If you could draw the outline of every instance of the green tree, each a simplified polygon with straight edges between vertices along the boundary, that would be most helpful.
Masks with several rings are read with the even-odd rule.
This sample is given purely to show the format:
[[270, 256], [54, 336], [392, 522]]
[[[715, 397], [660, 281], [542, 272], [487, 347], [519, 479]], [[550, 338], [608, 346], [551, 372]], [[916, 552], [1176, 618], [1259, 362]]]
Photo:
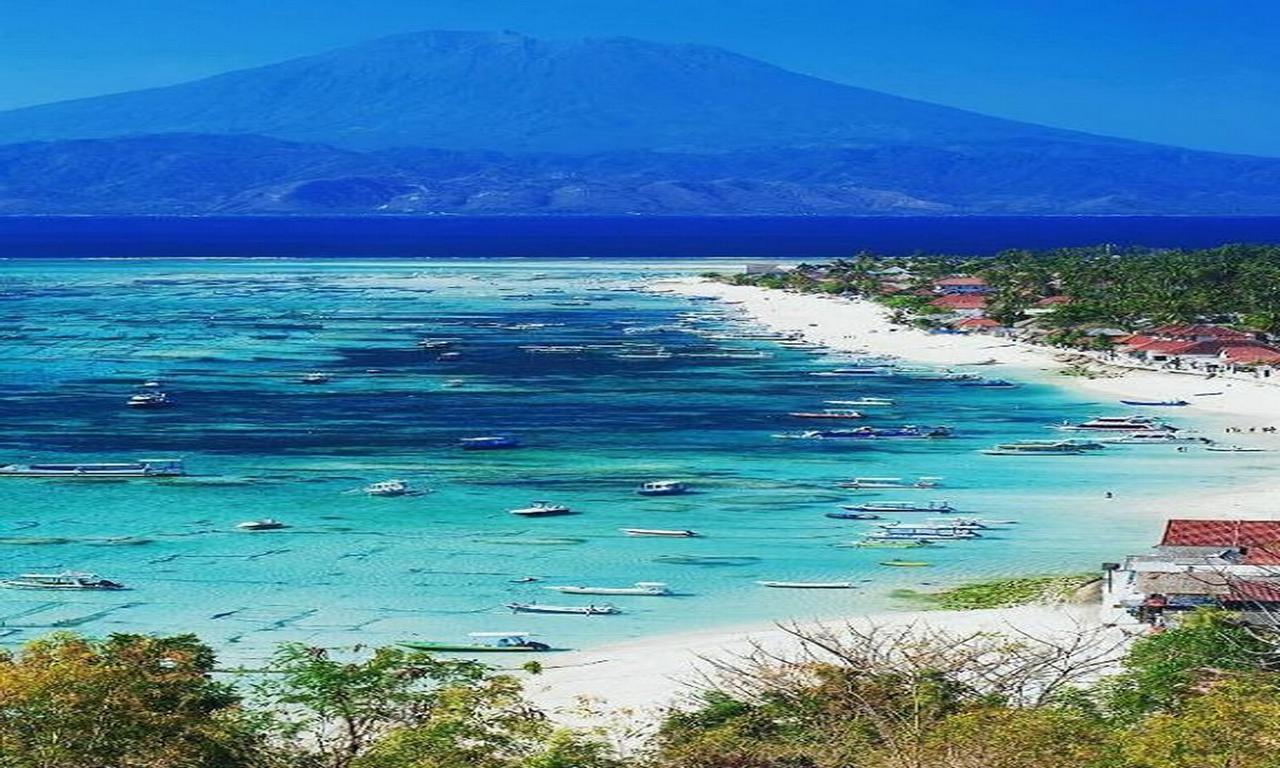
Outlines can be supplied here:
[[232, 688], [209, 679], [214, 667], [214, 652], [191, 635], [160, 637], [115, 634], [103, 640], [91, 640], [68, 634], [57, 634], [29, 643], [15, 654], [0, 655], [0, 766], [7, 768], [230, 768], [262, 764], [266, 759], [263, 723], [246, 712]]
[[1161, 713], [1145, 718], [1120, 738], [1127, 768], [1280, 768], [1280, 689], [1275, 674], [1247, 676], [1210, 685], [1207, 693], [1191, 695], [1175, 713]]

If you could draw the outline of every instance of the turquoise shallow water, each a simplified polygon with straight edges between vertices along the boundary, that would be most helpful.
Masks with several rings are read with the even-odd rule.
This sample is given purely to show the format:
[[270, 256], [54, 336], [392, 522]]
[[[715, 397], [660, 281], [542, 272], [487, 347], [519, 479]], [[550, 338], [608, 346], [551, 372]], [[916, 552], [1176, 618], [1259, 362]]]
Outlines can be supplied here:
[[[196, 632], [237, 658], [258, 659], [282, 639], [329, 645], [460, 638], [468, 631], [520, 628], [575, 647], [658, 633], [777, 619], [835, 616], [896, 606], [889, 592], [1004, 574], [1087, 570], [1152, 542], [1160, 522], [1126, 513], [1125, 499], [1190, 490], [1210, 475], [1210, 454], [1178, 454], [1179, 472], [1169, 472], [1170, 448], [1118, 448], [1076, 459], [1002, 459], [975, 452], [998, 440], [1047, 436], [1046, 424], [1115, 410], [1034, 380], [1015, 390], [985, 390], [903, 379], [852, 380], [809, 375], [833, 366], [831, 357], [763, 342], [706, 338], [741, 326], [729, 307], [631, 290], [640, 279], [706, 268], [654, 263], [513, 262], [157, 261], [5, 262], [0, 268], [0, 461], [125, 459], [147, 455], [182, 456], [193, 476], [165, 482], [68, 482], [9, 479], [0, 484], [0, 572], [88, 569], [131, 585], [126, 592], [62, 594], [0, 590], [1, 642], [14, 643], [52, 630]], [[840, 549], [870, 525], [822, 517], [853, 496], [833, 483], [854, 476], [944, 475], [945, 491], [859, 497], [945, 499], [967, 512], [1022, 521], [981, 540], [915, 551]], [[771, 434], [813, 426], [787, 417], [786, 411], [820, 408], [823, 400], [866, 395], [894, 396], [897, 407], [874, 412], [869, 424], [950, 424], [957, 439], [842, 446], [771, 438]], [[506, 601], [587, 602], [543, 590], [543, 583], [625, 584], [664, 580], [681, 594], [666, 598], [616, 598], [625, 614], [606, 617], [510, 616]], [[176, 404], [164, 411], [130, 412], [122, 404], [139, 382], [159, 377]], [[477, 453], [457, 450], [456, 438], [497, 431], [520, 435], [521, 450]], [[798, 592], [758, 588], [756, 579], [858, 580], [858, 590]], [[353, 490], [393, 476], [433, 490], [415, 498], [370, 498]], [[663, 500], [636, 496], [640, 481], [670, 477], [688, 479], [697, 492]], [[537, 498], [564, 502], [582, 514], [531, 520], [506, 513]], [[619, 527], [696, 528], [704, 539], [627, 539]], [[414, 345], [423, 336], [454, 339], [461, 358], [446, 362]], [[267, 515], [287, 521], [286, 531], [236, 532], [236, 522]], [[585, 345], [575, 354], [533, 354], [526, 345]], [[895, 569], [878, 564], [895, 556], [931, 562], [930, 568]], [[705, 357], [725, 349], [768, 353], [761, 359]], [[315, 369], [333, 374], [325, 385], [302, 385], [299, 376]], [[660, 347], [674, 354], [657, 360], [617, 357]], [[510, 582], [528, 574], [545, 579], [536, 585]]]

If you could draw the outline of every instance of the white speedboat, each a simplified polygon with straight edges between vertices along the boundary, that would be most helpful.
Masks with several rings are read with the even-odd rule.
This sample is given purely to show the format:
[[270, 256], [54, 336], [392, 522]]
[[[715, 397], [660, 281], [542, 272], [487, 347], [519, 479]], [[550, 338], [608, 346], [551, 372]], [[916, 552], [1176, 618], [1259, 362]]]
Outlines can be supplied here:
[[838, 483], [839, 487], [858, 490], [889, 490], [930, 489], [939, 487], [943, 478], [938, 476], [921, 476], [912, 481], [897, 477], [856, 477], [849, 481]]
[[574, 606], [562, 606], [533, 603], [524, 603], [512, 602], [505, 606], [516, 613], [579, 615], [611, 615], [620, 613], [619, 609], [609, 604]]
[[272, 518], [263, 518], [265, 519], [247, 521], [239, 523], [235, 527], [241, 530], [252, 531], [275, 530], [287, 527], [284, 523]]
[[894, 399], [883, 397], [862, 397], [862, 398], [843, 400], [826, 400], [825, 403], [830, 405], [851, 407], [858, 408], [881, 407], [892, 407], [895, 403]]
[[103, 478], [113, 479], [124, 478], [153, 478], [183, 476], [185, 472], [181, 459], [142, 459], [132, 462], [104, 463], [62, 463], [14, 464], [0, 466], [0, 476], [80, 479]]
[[637, 490], [638, 495], [651, 496], [656, 496], [677, 495], [682, 494], [688, 491], [688, 487], [684, 482], [675, 480], [660, 480], [647, 482], [641, 485]]
[[1094, 418], [1077, 424], [1066, 423], [1059, 425], [1057, 429], [1066, 431], [1136, 432], [1157, 431], [1176, 431], [1175, 429], [1153, 418], [1144, 416], [1106, 416]]
[[118, 590], [126, 588], [121, 583], [101, 578], [91, 573], [67, 571], [55, 574], [26, 573], [0, 582], [0, 586], [11, 588], [45, 590]]
[[409, 494], [413, 491], [408, 484], [402, 480], [392, 479], [372, 483], [364, 487], [362, 491], [369, 496], [387, 497], [403, 496]]
[[821, 411], [799, 411], [789, 412], [788, 416], [795, 418], [818, 419], [851, 420], [863, 418], [863, 414], [856, 410], [850, 409], [825, 409]]
[[566, 594], [576, 594], [622, 596], [667, 596], [672, 594], [667, 584], [658, 582], [636, 582], [632, 587], [558, 586], [549, 586], [547, 589]]
[[527, 517], [532, 517], [551, 516], [572, 514], [571, 508], [566, 505], [560, 504], [553, 504], [542, 501], [534, 501], [530, 506], [509, 510], [510, 514]]
[[810, 582], [762, 580], [755, 582], [761, 586], [773, 588], [798, 589], [853, 589], [857, 587], [854, 582]]
[[321, 372], [311, 372], [303, 375], [300, 379], [301, 383], [308, 384], [322, 384], [330, 381], [332, 377], [328, 374]]
[[685, 538], [696, 537], [701, 535], [692, 530], [666, 529], [624, 528], [621, 531], [630, 536], [671, 537]]

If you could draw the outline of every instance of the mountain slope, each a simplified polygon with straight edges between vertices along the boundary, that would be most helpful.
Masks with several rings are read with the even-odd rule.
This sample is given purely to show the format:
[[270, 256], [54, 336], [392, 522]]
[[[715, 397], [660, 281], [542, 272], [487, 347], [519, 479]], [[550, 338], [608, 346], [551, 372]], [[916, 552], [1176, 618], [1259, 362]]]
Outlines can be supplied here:
[[950, 148], [893, 146], [864, 149], [757, 149], [711, 154], [616, 152], [581, 156], [403, 149], [366, 153], [254, 136], [187, 135], [45, 142], [0, 146], [0, 213], [344, 213], [348, 214], [513, 213], [781, 214], [1164, 213], [1260, 214], [1280, 210], [1280, 162], [1176, 150], [1078, 148], [1069, 154], [1036, 145], [987, 152]]
[[1024, 140], [1116, 145], [1126, 142], [994, 118], [804, 76], [713, 47], [657, 44], [630, 39], [546, 41], [509, 33], [429, 32], [390, 37], [322, 54], [167, 87], [0, 112], [0, 142], [173, 133], [255, 134], [362, 149], [420, 146], [459, 150], [536, 151], [583, 153], [641, 149], [690, 152], [769, 147], [990, 144]]

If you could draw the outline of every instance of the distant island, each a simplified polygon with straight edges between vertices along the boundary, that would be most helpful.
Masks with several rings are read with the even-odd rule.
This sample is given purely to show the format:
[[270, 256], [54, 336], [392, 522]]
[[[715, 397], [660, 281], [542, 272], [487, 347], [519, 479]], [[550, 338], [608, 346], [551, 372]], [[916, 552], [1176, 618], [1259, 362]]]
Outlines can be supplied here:
[[1091, 214], [1267, 214], [1280, 210], [1280, 159], [1213, 153], [1105, 137], [1006, 120], [809, 77], [713, 47], [653, 43], [624, 38], [553, 42], [510, 33], [426, 32], [391, 37], [352, 47], [172, 86], [23, 108], [0, 113], [0, 214], [821, 214], [854, 215]]

